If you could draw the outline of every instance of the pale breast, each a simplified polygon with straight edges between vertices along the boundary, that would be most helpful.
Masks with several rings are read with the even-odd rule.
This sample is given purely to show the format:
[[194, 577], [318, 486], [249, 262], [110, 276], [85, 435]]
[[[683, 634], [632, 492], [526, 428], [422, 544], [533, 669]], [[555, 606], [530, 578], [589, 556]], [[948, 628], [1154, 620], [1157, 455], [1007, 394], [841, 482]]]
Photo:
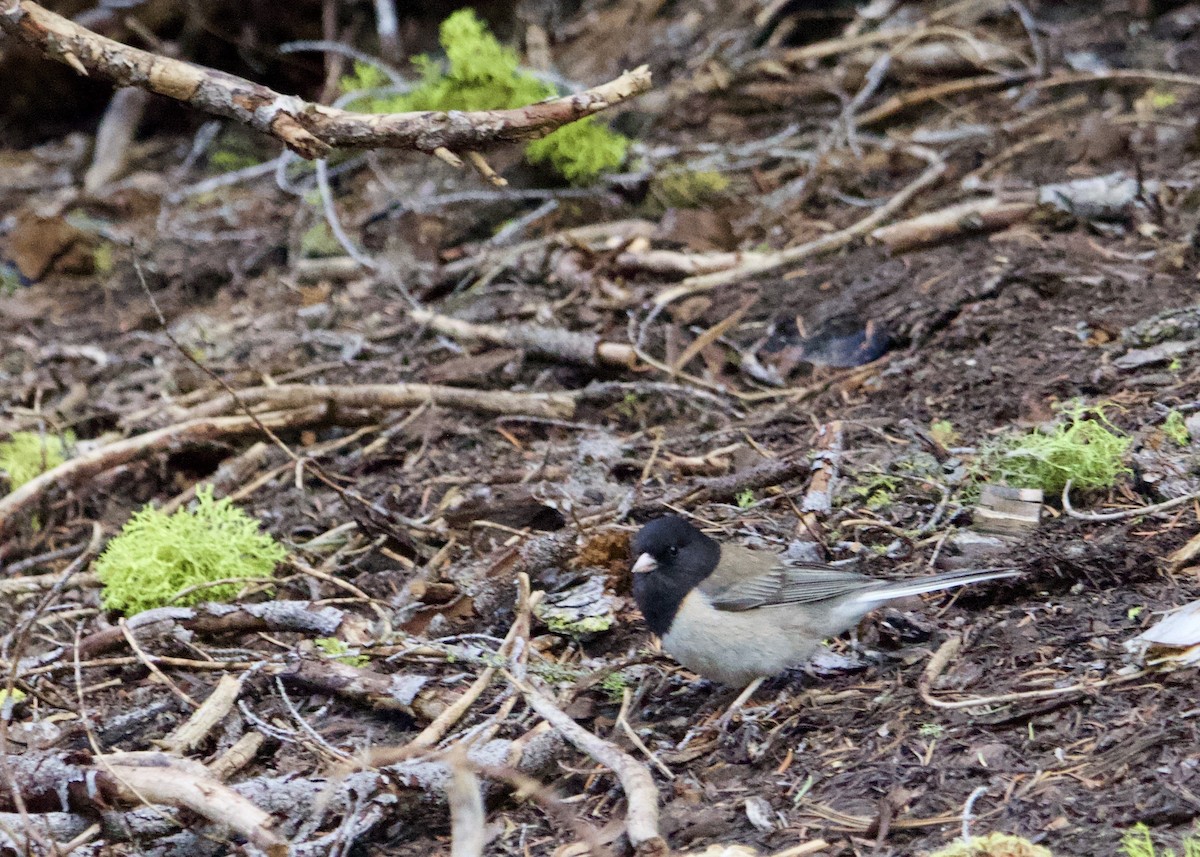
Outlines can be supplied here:
[[736, 612], [715, 610], [701, 592], [694, 590], [684, 598], [669, 630], [662, 638], [663, 648], [685, 667], [707, 678], [733, 686], [744, 686], [756, 678], [774, 675], [806, 662], [825, 635], [815, 631], [806, 619], [805, 612], [789, 605]]

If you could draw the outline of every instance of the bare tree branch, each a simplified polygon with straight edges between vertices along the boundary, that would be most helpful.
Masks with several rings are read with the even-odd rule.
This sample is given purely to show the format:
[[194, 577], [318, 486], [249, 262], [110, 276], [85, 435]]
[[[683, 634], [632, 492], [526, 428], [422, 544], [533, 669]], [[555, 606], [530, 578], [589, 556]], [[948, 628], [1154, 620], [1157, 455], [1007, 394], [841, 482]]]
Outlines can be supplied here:
[[437, 150], [466, 153], [481, 150], [499, 143], [537, 139], [568, 123], [596, 113], [650, 89], [651, 75], [645, 65], [606, 83], [575, 94], [509, 110], [363, 114], [325, 106], [280, 93], [237, 76], [127, 46], [97, 34], [28, 0], [0, 0], [0, 28], [16, 39], [39, 49], [45, 56], [71, 66], [82, 75], [93, 76], [119, 86], [133, 86], [180, 101], [202, 111], [230, 118], [277, 138], [300, 155], [309, 159], [323, 157], [334, 147], [397, 148], [433, 153]]

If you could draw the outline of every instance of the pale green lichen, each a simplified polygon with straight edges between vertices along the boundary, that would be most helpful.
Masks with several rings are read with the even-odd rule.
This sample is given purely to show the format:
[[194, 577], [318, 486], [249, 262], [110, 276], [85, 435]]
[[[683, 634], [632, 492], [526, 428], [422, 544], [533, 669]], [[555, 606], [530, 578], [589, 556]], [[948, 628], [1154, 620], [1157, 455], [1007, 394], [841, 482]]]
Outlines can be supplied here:
[[0, 442], [0, 471], [7, 475], [9, 489], [14, 490], [64, 462], [67, 456], [68, 448], [74, 444], [75, 436], [69, 431], [60, 436], [34, 432], [15, 432], [8, 441]]
[[652, 213], [659, 213], [671, 208], [701, 208], [708, 207], [722, 200], [730, 186], [729, 179], [720, 172], [688, 169], [684, 167], [669, 167], [659, 171], [651, 180], [648, 192], [648, 203]]
[[1176, 410], [1170, 410], [1161, 427], [1162, 432], [1178, 446], [1185, 447], [1189, 445], [1191, 438], [1182, 414]]
[[197, 490], [195, 508], [167, 515], [149, 506], [134, 514], [97, 560], [94, 569], [104, 586], [102, 597], [105, 608], [130, 614], [170, 604], [187, 605], [205, 601], [219, 601], [231, 599], [243, 587], [241, 582], [213, 583], [220, 580], [270, 579], [277, 564], [286, 558], [286, 552], [270, 535], [260, 531], [259, 522], [234, 506], [228, 498], [213, 500], [211, 485]]
[[308, 229], [300, 239], [300, 247], [301, 255], [306, 258], [318, 258], [339, 256], [345, 254], [345, 250], [326, 222], [320, 221]]
[[624, 691], [629, 685], [629, 680], [623, 671], [617, 671], [608, 675], [600, 682], [599, 687], [606, 695], [611, 702], [618, 703], [623, 702]]
[[954, 446], [960, 439], [958, 433], [951, 422], [947, 420], [940, 420], [932, 423], [930, 427], [930, 434], [936, 442], [940, 444], [944, 447]]
[[1118, 430], [1105, 415], [1103, 406], [1091, 407], [1076, 405], [1064, 410], [1064, 419], [1049, 431], [1038, 431], [1007, 437], [984, 451], [982, 467], [992, 481], [1022, 488], [1039, 488], [1051, 496], [1060, 494], [1069, 480], [1075, 488], [1084, 490], [1110, 488], [1121, 475], [1131, 472], [1122, 461], [1133, 439]]
[[[1126, 831], [1121, 840], [1120, 853], [1129, 857], [1176, 857], [1177, 852], [1173, 849], [1157, 849], [1148, 827], [1141, 822]], [[1182, 843], [1182, 857], [1200, 857], [1200, 835], [1184, 836]]]
[[573, 685], [583, 674], [578, 670], [554, 661], [540, 659], [530, 664], [530, 671], [545, 682], [552, 685]]
[[578, 620], [569, 620], [561, 616], [549, 615], [542, 618], [548, 629], [552, 632], [576, 637], [605, 632], [612, 627], [613, 621], [610, 616], [592, 616], [584, 617]]
[[1052, 852], [1043, 846], [1036, 845], [1021, 837], [1004, 833], [994, 832], [981, 836], [957, 841], [929, 856], [932, 857], [1052, 857]]
[[324, 656], [340, 663], [355, 667], [361, 667], [367, 665], [371, 659], [367, 656], [362, 654], [355, 654], [349, 645], [343, 641], [336, 638], [317, 638], [313, 641], [317, 649], [321, 651]]

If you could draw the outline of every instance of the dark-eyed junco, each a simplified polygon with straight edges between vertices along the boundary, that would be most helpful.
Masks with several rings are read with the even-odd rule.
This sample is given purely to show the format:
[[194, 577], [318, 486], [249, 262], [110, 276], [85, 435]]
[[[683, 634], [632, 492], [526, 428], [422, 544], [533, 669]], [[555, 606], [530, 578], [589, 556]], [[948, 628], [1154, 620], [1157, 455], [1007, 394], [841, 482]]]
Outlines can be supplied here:
[[904, 581], [884, 581], [833, 566], [792, 562], [770, 552], [719, 544], [679, 517], [666, 516], [647, 523], [633, 539], [633, 594], [650, 629], [661, 638], [664, 649], [688, 669], [721, 683], [740, 686], [805, 663], [822, 640], [837, 635], [857, 624], [866, 613], [887, 601], [987, 580], [1016, 576], [1017, 570], [958, 571]]

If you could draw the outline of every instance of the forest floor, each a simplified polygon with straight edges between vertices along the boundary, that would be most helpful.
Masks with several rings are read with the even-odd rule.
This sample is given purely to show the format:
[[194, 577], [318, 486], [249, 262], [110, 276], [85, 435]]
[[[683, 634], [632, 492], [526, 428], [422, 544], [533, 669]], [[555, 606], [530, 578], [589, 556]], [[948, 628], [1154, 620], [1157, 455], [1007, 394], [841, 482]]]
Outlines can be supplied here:
[[[403, 747], [487, 668], [492, 679], [441, 740], [448, 747], [484, 734], [507, 754], [494, 764], [528, 772], [561, 798], [519, 802], [501, 773], [486, 771], [489, 854], [556, 855], [583, 836], [621, 850], [625, 791], [608, 769], [566, 745], [539, 759], [529, 748], [549, 733], [501, 667], [513, 657], [574, 721], [650, 766], [662, 805], [659, 829], [673, 850], [737, 843], [770, 853], [824, 839], [820, 854], [914, 855], [932, 852], [969, 830], [1020, 834], [1059, 855], [1112, 854], [1136, 822], [1176, 849], [1200, 814], [1200, 711], [1195, 670], [1142, 669], [1123, 643], [1200, 595], [1200, 570], [1174, 554], [1198, 533], [1198, 501], [1115, 520], [1086, 520], [1046, 495], [1038, 524], [999, 537], [977, 534], [984, 451], [1001, 438], [1053, 425], [1074, 402], [1096, 407], [1131, 444], [1114, 488], [1073, 492], [1075, 510], [1114, 512], [1162, 502], [1200, 489], [1200, 441], [1162, 431], [1169, 418], [1200, 410], [1199, 219], [1200, 3], [1143, 18], [1127, 3], [871, 3], [863, 9], [713, 0], [678, 5], [620, 0], [550, 26], [556, 69], [589, 83], [649, 61], [655, 89], [618, 110], [617, 126], [638, 141], [628, 171], [581, 190], [553, 187], [508, 151], [490, 156], [509, 189], [419, 155], [376, 153], [349, 160], [331, 182], [341, 223], [377, 270], [306, 255], [324, 221], [312, 171], [294, 161], [284, 190], [267, 174], [220, 186], [212, 152], [269, 145], [226, 128], [201, 158], [188, 158], [196, 135], [175, 118], [133, 144], [127, 175], [87, 197], [74, 190], [88, 153], [79, 133], [0, 152], [0, 258], [22, 283], [0, 299], [0, 431], [73, 432], [78, 456], [175, 426], [161, 441], [39, 492], [0, 544], [0, 623], [10, 681], [27, 694], [6, 734], [43, 755], [156, 750], [226, 674], [241, 677], [240, 701], [184, 756], [211, 763], [252, 732], [262, 738], [228, 783], [256, 783], [285, 836], [317, 853], [448, 854], [451, 829], [444, 802], [401, 799], [429, 787], [415, 770], [349, 799], [336, 786], [365, 748]], [[674, 508], [725, 539], [782, 549], [797, 540], [888, 578], [975, 563], [1019, 567], [1021, 578], [879, 610], [813, 670], [770, 680], [722, 732], [717, 722], [732, 696], [659, 654], [629, 594], [627, 538], [641, 523]], [[220, 621], [196, 611], [159, 622], [131, 650], [86, 564], [143, 504], [184, 503], [206, 481], [258, 520], [290, 552], [272, 584], [246, 583], [236, 603], [293, 602], [333, 618], [321, 632], [275, 617]], [[226, 853], [232, 846], [185, 809], [168, 825], [111, 809], [84, 846], [100, 853]], [[320, 390], [270, 397], [280, 385], [430, 384], [391, 406], [365, 393], [327, 406]], [[619, 356], [606, 364], [546, 347], [546, 329], [592, 335]], [[544, 595], [519, 656], [499, 641], [528, 618], [515, 609], [519, 571]], [[260, 390], [285, 450], [242, 417], [226, 390]], [[967, 202], [910, 245], [872, 229]], [[421, 310], [507, 331], [510, 342], [485, 343], [455, 335]], [[326, 783], [337, 799], [279, 798], [281, 782]], [[338, 637], [365, 661], [332, 661], [313, 638]], [[500, 392], [499, 401], [454, 397], [443, 389]], [[838, 247], [776, 255], [832, 235]], [[388, 677], [416, 680], [403, 705]], [[938, 651], [951, 657], [935, 677], [926, 671]], [[538, 326], [532, 345], [512, 333]]]

